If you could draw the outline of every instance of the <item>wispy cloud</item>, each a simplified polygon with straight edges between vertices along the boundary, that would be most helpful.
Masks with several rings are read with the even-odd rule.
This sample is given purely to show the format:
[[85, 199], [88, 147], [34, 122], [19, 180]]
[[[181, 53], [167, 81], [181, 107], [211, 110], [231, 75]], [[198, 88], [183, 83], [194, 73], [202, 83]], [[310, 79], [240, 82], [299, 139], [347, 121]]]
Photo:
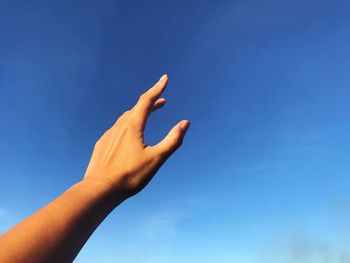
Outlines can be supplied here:
[[142, 260], [139, 262], [150, 262], [154, 263], [161, 262], [169, 262], [171, 259], [173, 254], [174, 246], [178, 242], [176, 242], [179, 230], [178, 229], [180, 222], [186, 217], [186, 213], [180, 209], [169, 209], [165, 211], [159, 211], [155, 213], [144, 223], [143, 228], [143, 236], [146, 243], [147, 241], [147, 254], [143, 254]]
[[177, 224], [184, 216], [184, 212], [177, 210], [172, 211], [167, 211], [159, 212], [153, 215], [145, 224], [144, 229], [146, 238], [152, 241], [171, 240], [175, 238], [177, 231]]

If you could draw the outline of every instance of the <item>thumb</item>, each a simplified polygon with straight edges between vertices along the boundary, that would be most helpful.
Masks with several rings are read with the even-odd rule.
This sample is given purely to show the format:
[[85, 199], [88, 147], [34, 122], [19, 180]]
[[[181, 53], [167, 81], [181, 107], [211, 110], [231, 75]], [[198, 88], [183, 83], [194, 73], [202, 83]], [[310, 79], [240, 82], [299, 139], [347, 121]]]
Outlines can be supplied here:
[[166, 159], [182, 145], [183, 140], [184, 136], [188, 129], [191, 123], [187, 120], [182, 120], [173, 127], [168, 133], [164, 139], [157, 144], [152, 147], [156, 153], [156, 154], [166, 158], [164, 159]]

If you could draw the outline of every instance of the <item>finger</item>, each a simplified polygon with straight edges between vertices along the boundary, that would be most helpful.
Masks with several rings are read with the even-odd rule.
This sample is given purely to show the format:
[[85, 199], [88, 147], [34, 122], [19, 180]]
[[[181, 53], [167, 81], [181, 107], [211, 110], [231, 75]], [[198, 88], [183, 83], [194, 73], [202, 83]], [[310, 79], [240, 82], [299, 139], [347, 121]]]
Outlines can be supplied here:
[[164, 139], [157, 144], [151, 147], [154, 154], [160, 156], [165, 160], [182, 145], [183, 140], [186, 133], [191, 123], [187, 120], [182, 120], [171, 129]]
[[143, 131], [145, 127], [149, 114], [152, 112], [153, 106], [164, 90], [167, 84], [168, 80], [168, 78], [166, 74], [164, 74], [154, 86], [141, 95], [137, 103], [134, 108], [133, 114], [133, 118], [132, 118], [135, 125], [140, 131]]
[[165, 98], [159, 98], [153, 105], [152, 111], [154, 111], [163, 107], [166, 102]]

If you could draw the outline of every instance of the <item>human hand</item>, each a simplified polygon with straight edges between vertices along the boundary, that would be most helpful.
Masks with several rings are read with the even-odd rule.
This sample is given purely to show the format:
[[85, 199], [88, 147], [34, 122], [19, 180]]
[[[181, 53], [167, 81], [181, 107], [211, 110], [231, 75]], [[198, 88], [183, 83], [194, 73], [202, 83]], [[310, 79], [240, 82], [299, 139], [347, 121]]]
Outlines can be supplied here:
[[147, 120], [151, 112], [164, 106], [165, 98], [159, 98], [167, 85], [168, 79], [168, 75], [163, 75], [157, 83], [147, 91], [140, 96], [138, 101], [133, 108], [125, 112], [120, 116], [112, 127], [106, 131], [100, 139], [96, 143], [87, 169], [84, 178], [86, 180], [104, 183], [111, 187], [112, 191], [121, 191], [126, 198], [136, 194], [143, 189], [152, 178], [162, 165], [182, 143], [185, 134], [190, 125], [189, 121], [185, 120], [181, 121], [172, 128], [164, 139], [154, 146], [147, 145], [144, 141], [144, 131]]

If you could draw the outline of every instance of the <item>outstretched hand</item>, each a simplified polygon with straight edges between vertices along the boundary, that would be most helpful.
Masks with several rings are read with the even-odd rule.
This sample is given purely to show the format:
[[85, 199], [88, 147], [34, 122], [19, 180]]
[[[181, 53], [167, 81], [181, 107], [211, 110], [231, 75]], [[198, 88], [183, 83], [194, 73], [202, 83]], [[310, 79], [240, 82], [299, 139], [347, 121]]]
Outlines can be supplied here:
[[96, 143], [90, 161], [83, 179], [72, 186], [51, 202], [0, 236], [0, 262], [12, 263], [33, 262], [72, 262], [92, 233], [111, 211], [126, 199], [142, 190], [166, 160], [182, 143], [185, 134], [190, 124], [187, 120], [183, 120], [174, 126], [163, 140], [153, 146], [145, 144], [143, 135], [147, 119], [151, 112], [162, 107], [166, 100], [160, 97], [167, 84], [168, 79], [165, 74], [152, 88], [142, 94], [134, 107], [121, 115], [111, 128], [107, 130]]
[[161, 166], [182, 143], [185, 134], [190, 124], [188, 120], [183, 120], [176, 124], [169, 132], [166, 137], [157, 144], [153, 146], [147, 145], [144, 141], [144, 131], [147, 120], [151, 112], [164, 106], [166, 100], [160, 97], [162, 93], [167, 85], [168, 79], [168, 75], [163, 75], [156, 84], [140, 96], [138, 101], [133, 108], [125, 112], [120, 116], [112, 127], [106, 131], [100, 139], [96, 143], [87, 169], [84, 178], [86, 180], [101, 182], [124, 194], [126, 198], [136, 194], [143, 189], [152, 178]]

